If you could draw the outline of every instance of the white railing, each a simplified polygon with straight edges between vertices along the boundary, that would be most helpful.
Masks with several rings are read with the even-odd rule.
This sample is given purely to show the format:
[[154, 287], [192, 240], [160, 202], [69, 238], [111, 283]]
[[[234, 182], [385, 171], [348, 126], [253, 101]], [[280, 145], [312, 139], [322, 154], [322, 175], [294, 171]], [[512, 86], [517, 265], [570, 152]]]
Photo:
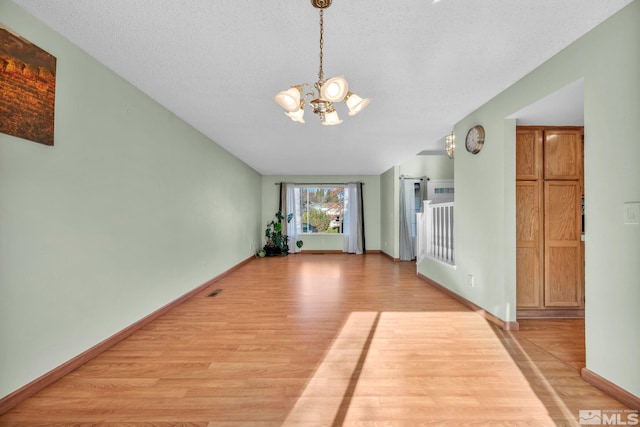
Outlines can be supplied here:
[[454, 202], [446, 203], [432, 204], [431, 200], [423, 201], [424, 206], [423, 213], [418, 213], [417, 224], [417, 235], [416, 246], [417, 262], [419, 263], [426, 257], [432, 258], [455, 266], [454, 229]]

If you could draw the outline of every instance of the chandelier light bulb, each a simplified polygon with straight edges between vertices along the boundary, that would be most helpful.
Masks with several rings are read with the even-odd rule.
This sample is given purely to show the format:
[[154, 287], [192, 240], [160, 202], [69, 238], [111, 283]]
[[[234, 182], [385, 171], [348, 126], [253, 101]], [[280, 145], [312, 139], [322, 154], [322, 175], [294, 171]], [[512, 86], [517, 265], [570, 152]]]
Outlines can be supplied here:
[[304, 116], [304, 100], [300, 100], [300, 107], [297, 111], [293, 112], [285, 112], [285, 115], [294, 121], [301, 123], [305, 123], [303, 116]]
[[287, 90], [279, 92], [273, 99], [278, 103], [281, 107], [290, 112], [296, 112], [300, 108], [300, 104], [301, 94], [302, 88], [298, 86], [294, 86]]
[[332, 110], [324, 114], [324, 119], [322, 122], [323, 125], [335, 125], [339, 124], [343, 122], [339, 117], [336, 111]]
[[363, 99], [357, 95], [351, 92], [348, 92], [345, 98], [345, 101], [349, 109], [348, 115], [353, 116], [359, 113], [370, 103], [370, 99], [368, 98]]
[[344, 77], [345, 76], [337, 76], [329, 79], [322, 84], [320, 94], [322, 98], [332, 102], [339, 102], [343, 100], [348, 92], [348, 83]]

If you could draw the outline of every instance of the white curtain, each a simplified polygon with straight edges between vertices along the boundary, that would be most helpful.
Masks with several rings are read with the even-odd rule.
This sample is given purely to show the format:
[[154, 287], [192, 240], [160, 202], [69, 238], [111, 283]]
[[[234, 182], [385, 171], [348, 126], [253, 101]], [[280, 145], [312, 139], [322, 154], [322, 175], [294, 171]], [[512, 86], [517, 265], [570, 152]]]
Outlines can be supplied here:
[[[301, 195], [300, 188], [293, 183], [282, 183], [282, 213], [285, 218], [283, 221], [283, 233], [289, 236], [288, 244], [290, 253], [296, 253], [301, 251], [301, 249], [297, 247], [296, 242], [302, 233], [301, 227], [302, 221], [300, 207], [300, 199]], [[293, 214], [291, 221], [286, 224], [286, 220], [289, 214]]]
[[350, 183], [345, 188], [345, 206], [343, 226], [344, 243], [343, 244], [343, 252], [359, 254], [363, 254], [365, 249], [364, 238], [364, 232], [362, 194], [362, 184], [356, 183]]
[[415, 184], [421, 181], [414, 179], [402, 178], [400, 182], [400, 205], [399, 214], [400, 224], [399, 231], [400, 236], [399, 247], [400, 261], [409, 261], [414, 259], [416, 255], [415, 246], [415, 227], [416, 205], [416, 197]]

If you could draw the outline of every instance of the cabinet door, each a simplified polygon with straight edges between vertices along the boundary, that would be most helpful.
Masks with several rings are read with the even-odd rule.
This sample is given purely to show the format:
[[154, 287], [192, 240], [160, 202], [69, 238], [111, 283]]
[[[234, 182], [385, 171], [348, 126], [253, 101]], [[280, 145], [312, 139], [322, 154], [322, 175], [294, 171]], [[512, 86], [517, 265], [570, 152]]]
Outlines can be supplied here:
[[544, 179], [549, 180], [579, 180], [582, 174], [582, 132], [579, 130], [544, 130]]
[[535, 180], [541, 178], [542, 164], [542, 130], [538, 129], [522, 128], [517, 128], [516, 135], [516, 180]]
[[543, 248], [542, 237], [542, 189], [540, 181], [517, 181], [516, 186], [516, 272], [517, 308], [542, 308], [542, 272]]
[[581, 190], [579, 181], [546, 181], [544, 185], [544, 202], [545, 206], [544, 229], [545, 242], [544, 249], [544, 273], [545, 277], [544, 292], [545, 307], [582, 307], [582, 279], [581, 224]]

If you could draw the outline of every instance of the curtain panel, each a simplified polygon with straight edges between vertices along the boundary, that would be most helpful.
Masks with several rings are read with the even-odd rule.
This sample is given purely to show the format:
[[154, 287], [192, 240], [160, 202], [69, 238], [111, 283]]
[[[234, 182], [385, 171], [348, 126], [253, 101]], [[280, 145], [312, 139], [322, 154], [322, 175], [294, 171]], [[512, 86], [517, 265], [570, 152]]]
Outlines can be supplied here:
[[[300, 188], [293, 183], [281, 183], [280, 198], [280, 210], [285, 218], [282, 222], [282, 229], [283, 234], [288, 236], [289, 253], [296, 253], [301, 251], [301, 248], [297, 247], [296, 243], [302, 233], [302, 216], [300, 210]], [[288, 215], [293, 214], [291, 221], [287, 222]]]
[[359, 254], [364, 254], [366, 251], [364, 228], [363, 183], [349, 183], [345, 188], [345, 209], [343, 227], [344, 242], [343, 245], [343, 252]]

